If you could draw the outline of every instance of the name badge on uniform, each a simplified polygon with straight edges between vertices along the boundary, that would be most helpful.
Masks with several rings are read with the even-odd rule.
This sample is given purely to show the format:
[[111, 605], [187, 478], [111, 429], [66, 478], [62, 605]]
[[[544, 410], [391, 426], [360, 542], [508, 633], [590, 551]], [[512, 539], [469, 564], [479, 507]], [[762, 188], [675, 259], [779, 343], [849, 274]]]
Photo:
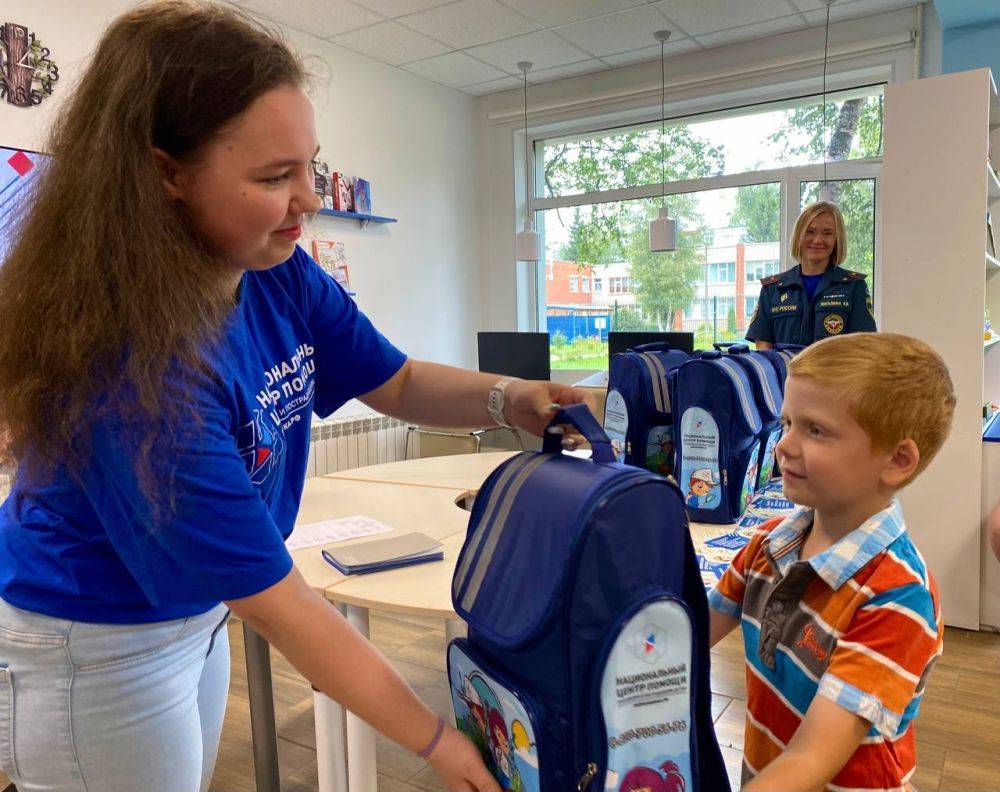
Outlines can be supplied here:
[[797, 303], [792, 303], [790, 304], [782, 304], [771, 306], [770, 311], [772, 315], [796, 313], [799, 311], [799, 307]]
[[817, 310], [842, 309], [849, 312], [851, 307], [851, 303], [849, 299], [841, 295], [831, 295], [821, 298], [817, 305]]

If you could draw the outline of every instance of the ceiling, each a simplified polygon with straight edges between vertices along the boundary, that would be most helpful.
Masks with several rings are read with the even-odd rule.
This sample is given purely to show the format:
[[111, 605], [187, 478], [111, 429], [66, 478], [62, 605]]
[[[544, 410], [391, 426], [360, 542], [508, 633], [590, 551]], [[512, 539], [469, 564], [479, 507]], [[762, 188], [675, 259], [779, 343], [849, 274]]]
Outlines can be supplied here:
[[[827, 8], [818, 0], [233, 0], [251, 12], [330, 41], [338, 45], [470, 95], [481, 95], [516, 88], [523, 81], [515, 64], [526, 60], [534, 63], [528, 82], [535, 84], [660, 57], [654, 31], [665, 28], [673, 32], [664, 50], [668, 56], [823, 25]], [[853, 18], [914, 5], [923, 0], [837, 0], [831, 10], [831, 20]]]

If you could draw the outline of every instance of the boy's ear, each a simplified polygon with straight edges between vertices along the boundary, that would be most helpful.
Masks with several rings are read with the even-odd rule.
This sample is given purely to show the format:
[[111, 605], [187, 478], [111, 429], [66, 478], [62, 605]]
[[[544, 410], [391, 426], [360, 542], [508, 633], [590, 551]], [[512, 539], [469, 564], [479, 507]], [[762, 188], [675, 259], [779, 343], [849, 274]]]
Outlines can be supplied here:
[[882, 476], [883, 483], [895, 489], [902, 487], [913, 475], [920, 461], [920, 451], [914, 440], [910, 438], [906, 438], [898, 443], [892, 452]]
[[182, 165], [167, 153], [161, 149], [153, 147], [153, 155], [160, 174], [160, 182], [168, 197], [173, 200], [181, 200], [185, 195], [182, 176]]

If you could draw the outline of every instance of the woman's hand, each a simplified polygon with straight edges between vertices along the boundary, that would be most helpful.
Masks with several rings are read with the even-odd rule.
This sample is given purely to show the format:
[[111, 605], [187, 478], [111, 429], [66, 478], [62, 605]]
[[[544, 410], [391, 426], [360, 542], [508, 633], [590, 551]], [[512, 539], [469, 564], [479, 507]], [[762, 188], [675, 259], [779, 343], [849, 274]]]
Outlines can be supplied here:
[[[528, 431], [537, 436], [541, 436], [555, 414], [560, 408], [575, 404], [585, 404], [594, 414], [596, 406], [595, 398], [584, 389], [545, 381], [516, 380], [507, 385], [505, 416], [511, 425]], [[576, 436], [577, 442], [581, 439]]]
[[445, 725], [441, 738], [428, 759], [429, 763], [444, 781], [449, 790], [453, 792], [501, 792], [499, 785], [486, 768], [478, 750], [463, 734], [453, 727]]

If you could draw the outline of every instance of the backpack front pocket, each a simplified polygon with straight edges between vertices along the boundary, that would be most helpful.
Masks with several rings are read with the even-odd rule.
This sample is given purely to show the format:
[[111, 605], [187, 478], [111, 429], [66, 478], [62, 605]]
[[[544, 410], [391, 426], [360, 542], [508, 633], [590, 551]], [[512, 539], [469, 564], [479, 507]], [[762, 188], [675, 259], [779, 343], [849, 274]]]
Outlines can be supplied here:
[[459, 638], [448, 647], [449, 681], [457, 726], [478, 748], [485, 763], [503, 789], [515, 792], [542, 792], [540, 771], [538, 738], [543, 734], [541, 710], [537, 702], [514, 690], [514, 686], [502, 675], [472, 654], [465, 640]]

